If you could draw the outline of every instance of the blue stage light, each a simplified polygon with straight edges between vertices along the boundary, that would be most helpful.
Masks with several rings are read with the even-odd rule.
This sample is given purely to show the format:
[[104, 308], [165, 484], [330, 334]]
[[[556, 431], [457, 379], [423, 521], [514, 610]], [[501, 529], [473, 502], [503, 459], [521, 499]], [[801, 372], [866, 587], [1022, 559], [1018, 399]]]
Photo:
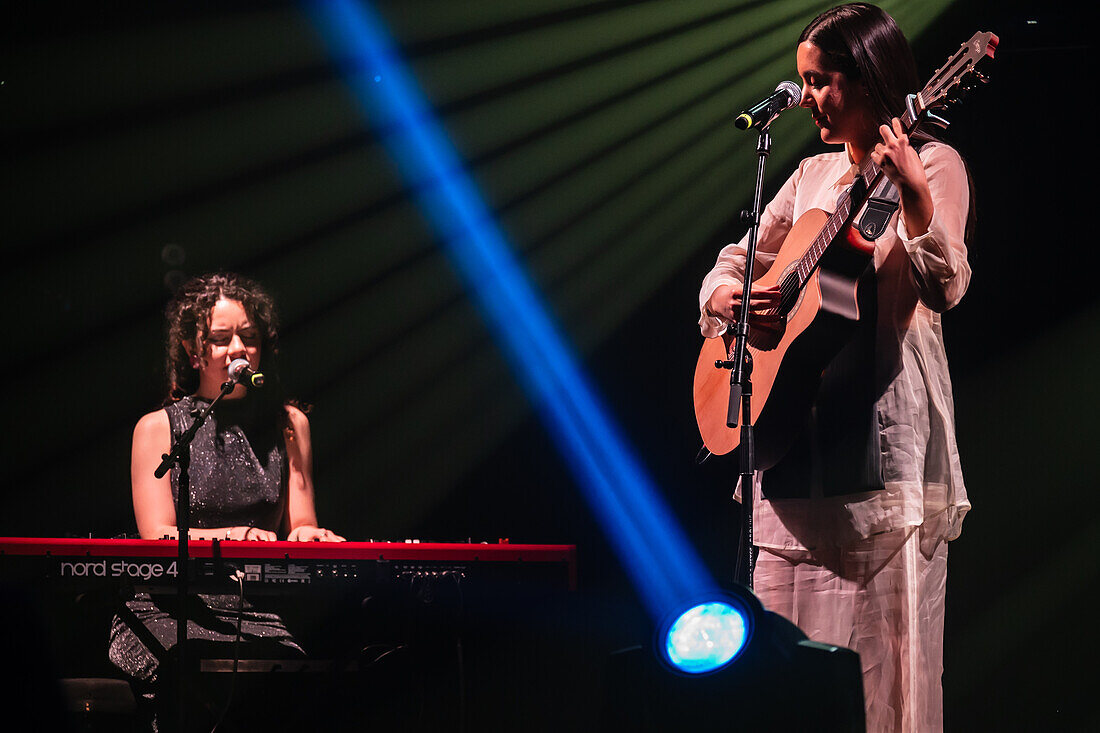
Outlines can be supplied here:
[[309, 4], [323, 34], [344, 69], [350, 87], [456, 267], [510, 361], [513, 372], [531, 398], [654, 620], [688, 599], [717, 588], [591, 384], [565, 338], [527, 276], [454, 147], [387, 32], [385, 24], [369, 4], [342, 0], [317, 0]]
[[727, 666], [739, 657], [751, 641], [762, 618], [763, 610], [758, 601], [746, 593], [738, 596], [712, 597], [704, 601], [693, 603], [679, 613], [670, 615], [667, 621], [658, 628], [657, 649], [663, 662], [677, 672], [689, 675], [701, 675], [717, 671]]
[[694, 674], [711, 672], [723, 667], [735, 658], [745, 646], [748, 636], [749, 621], [743, 613], [726, 603], [714, 602], [697, 605], [686, 611], [672, 624], [666, 635], [665, 652], [670, 663], [683, 672]]

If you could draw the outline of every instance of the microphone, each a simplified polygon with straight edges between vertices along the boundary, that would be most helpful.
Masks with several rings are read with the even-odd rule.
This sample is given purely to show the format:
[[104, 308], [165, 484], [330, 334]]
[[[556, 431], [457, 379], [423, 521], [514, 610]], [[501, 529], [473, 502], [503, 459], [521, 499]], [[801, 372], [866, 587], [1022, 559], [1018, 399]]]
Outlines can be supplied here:
[[768, 126], [782, 112], [799, 104], [801, 100], [801, 87], [792, 81], [782, 81], [776, 88], [775, 92], [736, 118], [735, 125], [738, 129], [746, 130], [751, 128], [762, 129]]
[[253, 370], [246, 359], [239, 358], [233, 360], [228, 367], [228, 376], [230, 381], [236, 382], [257, 388], [263, 387], [264, 381], [264, 374]]

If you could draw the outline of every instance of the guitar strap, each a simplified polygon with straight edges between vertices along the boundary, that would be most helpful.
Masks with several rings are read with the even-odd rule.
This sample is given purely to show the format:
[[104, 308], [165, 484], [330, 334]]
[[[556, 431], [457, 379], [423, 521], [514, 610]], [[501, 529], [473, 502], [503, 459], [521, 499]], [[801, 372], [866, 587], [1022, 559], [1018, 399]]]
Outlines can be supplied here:
[[900, 195], [897, 189], [887, 177], [883, 176], [881, 181], [872, 192], [865, 205], [863, 214], [856, 226], [862, 237], [869, 241], [874, 241], [885, 232], [894, 213], [898, 210]]
[[[864, 212], [855, 227], [866, 240], [874, 241], [885, 232], [892, 217], [899, 207], [900, 193], [890, 180], [884, 174], [882, 179], [868, 198], [864, 208]], [[918, 153], [922, 152], [925, 143], [915, 147]]]

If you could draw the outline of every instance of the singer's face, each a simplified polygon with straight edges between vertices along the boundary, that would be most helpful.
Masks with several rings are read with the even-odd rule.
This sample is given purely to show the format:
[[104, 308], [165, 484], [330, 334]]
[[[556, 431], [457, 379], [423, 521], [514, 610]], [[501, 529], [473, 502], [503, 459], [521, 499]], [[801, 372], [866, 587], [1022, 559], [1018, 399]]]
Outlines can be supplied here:
[[[208, 334], [205, 339], [198, 344], [200, 357], [200, 378], [199, 395], [211, 399], [219, 393], [221, 386], [228, 378], [228, 366], [235, 359], [246, 358], [251, 368], [258, 371], [262, 342], [262, 337], [258, 328], [252, 323], [242, 304], [234, 300], [218, 300], [210, 311]], [[226, 399], [242, 398], [246, 393], [246, 386], [239, 384]]]
[[798, 72], [803, 82], [801, 106], [809, 110], [824, 142], [832, 144], [849, 143], [856, 161], [877, 141], [876, 128], [873, 122], [869, 102], [862, 84], [850, 81], [846, 75], [830, 66], [828, 59], [817, 46], [809, 42], [801, 42], [798, 47], [796, 57]]

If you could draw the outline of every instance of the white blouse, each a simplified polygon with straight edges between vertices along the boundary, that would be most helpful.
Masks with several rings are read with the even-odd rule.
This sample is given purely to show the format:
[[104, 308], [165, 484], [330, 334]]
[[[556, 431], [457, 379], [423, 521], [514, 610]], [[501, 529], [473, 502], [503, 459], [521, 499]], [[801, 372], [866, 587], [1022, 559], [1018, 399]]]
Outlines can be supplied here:
[[[824, 545], [842, 545], [905, 526], [920, 526], [929, 539], [956, 539], [969, 506], [955, 439], [953, 397], [939, 314], [957, 304], [967, 289], [971, 274], [963, 237], [970, 203], [966, 169], [959, 155], [947, 145], [931, 143], [921, 149], [935, 212], [927, 233], [910, 239], [898, 213], [875, 244], [874, 258], [877, 286], [876, 372], [887, 385], [876, 404], [885, 490], [835, 496], [769, 500], [760, 491], [767, 483], [767, 473], [757, 473], [753, 517], [755, 545], [780, 549], [812, 549]], [[833, 212], [838, 196], [853, 182], [856, 169], [845, 151], [821, 154], [804, 160], [761, 215], [754, 278], [766, 273], [794, 222], [810, 208]], [[724, 247], [702, 285], [699, 298], [701, 333], [708, 338], [721, 336], [728, 324], [706, 313], [705, 306], [719, 285], [739, 286], [747, 245], [747, 236], [741, 242]]]

